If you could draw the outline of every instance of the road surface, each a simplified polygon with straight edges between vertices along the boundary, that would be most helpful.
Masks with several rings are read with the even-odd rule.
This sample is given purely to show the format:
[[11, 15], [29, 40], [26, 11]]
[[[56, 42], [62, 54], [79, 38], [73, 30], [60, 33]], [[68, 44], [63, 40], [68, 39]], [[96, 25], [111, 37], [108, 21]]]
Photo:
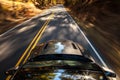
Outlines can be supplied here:
[[[18, 25], [14, 28], [6, 32], [1, 35], [0, 36], [0, 80], [4, 80], [5, 76], [4, 72], [8, 69], [15, 66], [19, 59], [22, 55], [23, 53], [26, 49], [34, 37], [35, 37], [39, 30], [43, 25], [46, 21], [48, 17], [51, 13], [46, 11], [41, 14], [34, 17], [29, 20], [28, 20], [23, 23]], [[42, 19], [43, 18], [45, 19]]]
[[1, 35], [0, 36], [0, 80], [4, 80], [6, 76], [5, 76], [4, 72], [8, 69], [15, 66], [16, 64], [19, 60], [22, 55], [31, 42], [32, 40], [36, 35], [41, 28], [48, 19], [51, 14], [55, 15], [54, 16], [50, 18], [50, 22], [48, 23], [46, 27], [47, 27], [44, 32], [38, 43], [40, 43], [48, 41], [53, 39], [66, 40], [71, 40], [75, 42], [79, 43], [85, 47], [90, 53], [91, 57], [100, 65], [103, 66], [107, 66], [104, 59], [102, 55], [99, 54], [88, 39], [79, 27], [71, 17], [66, 11], [64, 7], [62, 5], [58, 5], [53, 7], [52, 7], [39, 15], [38, 15], [34, 17], [29, 20], [25, 21], [24, 23], [20, 24], [14, 28]]

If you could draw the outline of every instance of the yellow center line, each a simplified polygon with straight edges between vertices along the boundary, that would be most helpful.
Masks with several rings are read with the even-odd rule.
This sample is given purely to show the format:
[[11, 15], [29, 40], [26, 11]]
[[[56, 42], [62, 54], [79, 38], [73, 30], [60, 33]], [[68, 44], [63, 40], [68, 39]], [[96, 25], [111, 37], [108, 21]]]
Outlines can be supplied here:
[[[26, 57], [22, 64], [24, 64], [27, 60], [29, 57], [31, 53], [33, 48], [34, 49], [34, 47], [35, 47], [39, 40], [39, 41], [48, 24], [50, 22], [50, 18], [52, 18], [53, 17], [53, 13], [49, 16], [48, 20], [44, 24], [41, 29], [39, 31], [30, 44], [27, 48], [15, 66], [15, 67], [19, 66], [22, 61], [24, 59], [25, 55], [27, 54], [27, 56]], [[10, 80], [10, 79], [12, 76], [8, 76], [6, 79], [6, 80]], [[32, 45], [34, 45], [32, 46]], [[28, 54], [27, 53], [28, 53]]]
[[23, 63], [24, 64], [27, 60], [29, 57], [32, 50], [33, 50], [40, 39], [47, 26], [50, 21], [50, 18], [53, 17], [53, 14], [52, 14], [49, 19], [43, 27], [43, 30], [42, 28], [40, 34], [34, 44], [30, 50]]

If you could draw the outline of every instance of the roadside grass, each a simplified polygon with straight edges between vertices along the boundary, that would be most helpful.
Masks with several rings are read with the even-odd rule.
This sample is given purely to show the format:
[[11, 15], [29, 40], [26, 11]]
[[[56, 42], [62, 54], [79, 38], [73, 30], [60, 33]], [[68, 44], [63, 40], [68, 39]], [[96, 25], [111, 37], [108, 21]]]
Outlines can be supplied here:
[[30, 3], [15, 2], [7, 0], [0, 0], [0, 34], [1, 34], [14, 27], [18, 24], [19, 24], [28, 19], [29, 19], [34, 16], [41, 13], [42, 10], [36, 8], [33, 4], [29, 2]]

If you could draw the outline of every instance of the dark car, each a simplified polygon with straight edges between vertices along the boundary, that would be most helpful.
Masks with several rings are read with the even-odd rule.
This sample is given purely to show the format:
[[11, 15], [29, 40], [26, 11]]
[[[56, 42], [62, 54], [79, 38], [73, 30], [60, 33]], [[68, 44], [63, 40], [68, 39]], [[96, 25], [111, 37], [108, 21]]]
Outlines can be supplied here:
[[86, 52], [84, 48], [79, 44], [75, 43], [71, 41], [65, 40], [63, 41], [53, 40], [48, 42], [39, 44], [33, 50], [29, 59], [26, 63], [16, 69], [17, 68], [13, 68], [7, 71], [6, 73], [10, 75], [12, 75], [11, 80], [112, 80], [114, 79], [116, 75], [114, 73], [106, 71], [98, 65], [95, 63], [90, 59], [88, 57], [85, 52]]

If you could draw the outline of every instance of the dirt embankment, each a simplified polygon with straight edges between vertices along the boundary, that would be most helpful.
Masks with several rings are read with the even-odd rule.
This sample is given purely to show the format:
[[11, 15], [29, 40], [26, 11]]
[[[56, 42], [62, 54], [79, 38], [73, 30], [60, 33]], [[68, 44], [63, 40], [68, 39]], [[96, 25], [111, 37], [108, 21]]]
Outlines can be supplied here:
[[100, 50], [102, 55], [103, 55], [106, 60], [106, 61], [111, 67], [114, 71], [118, 73], [119, 77], [120, 75], [120, 5], [120, 1], [118, 0], [87, 0], [92, 2], [88, 2], [86, 5], [82, 6], [81, 7], [80, 3], [76, 4], [73, 8], [73, 6], [68, 6], [70, 10], [70, 11], [79, 24], [80, 24], [87, 34], [91, 39], [99, 50]]

